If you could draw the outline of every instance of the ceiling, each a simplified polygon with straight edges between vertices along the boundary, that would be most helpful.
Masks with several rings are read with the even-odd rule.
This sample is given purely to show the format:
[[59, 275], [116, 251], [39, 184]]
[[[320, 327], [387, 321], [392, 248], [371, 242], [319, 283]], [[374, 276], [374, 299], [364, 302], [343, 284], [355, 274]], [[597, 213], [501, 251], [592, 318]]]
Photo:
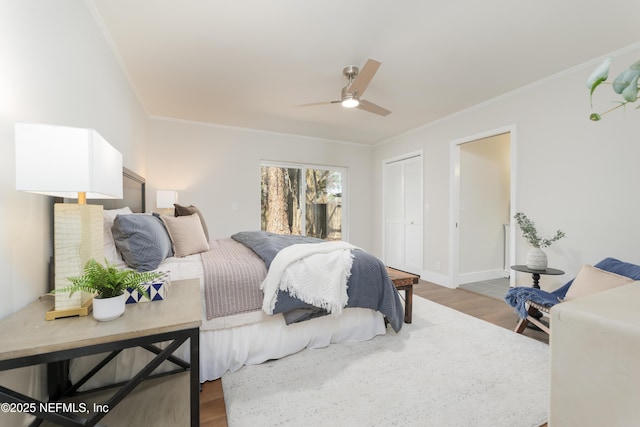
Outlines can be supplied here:
[[[576, 0], [438, 0], [332, 0], [312, 1], [288, 0], [89, 0], [148, 115], [368, 144], [375, 144], [420, 126], [638, 42], [639, 0], [611, 0], [605, 3]], [[341, 71], [346, 65], [362, 66], [370, 57], [383, 63], [362, 97], [392, 111], [386, 118], [357, 109], [345, 109], [339, 105], [301, 106], [305, 104], [338, 99], [346, 82]]]

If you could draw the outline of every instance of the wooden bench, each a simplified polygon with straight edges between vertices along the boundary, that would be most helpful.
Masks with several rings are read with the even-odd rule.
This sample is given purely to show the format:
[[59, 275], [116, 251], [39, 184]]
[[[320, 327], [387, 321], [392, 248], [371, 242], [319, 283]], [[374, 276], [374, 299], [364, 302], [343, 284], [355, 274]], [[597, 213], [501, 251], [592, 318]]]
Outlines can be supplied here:
[[399, 270], [387, 267], [387, 273], [398, 291], [405, 290], [405, 309], [404, 322], [409, 324], [412, 323], [412, 307], [413, 285], [418, 283], [420, 276], [409, 273]]

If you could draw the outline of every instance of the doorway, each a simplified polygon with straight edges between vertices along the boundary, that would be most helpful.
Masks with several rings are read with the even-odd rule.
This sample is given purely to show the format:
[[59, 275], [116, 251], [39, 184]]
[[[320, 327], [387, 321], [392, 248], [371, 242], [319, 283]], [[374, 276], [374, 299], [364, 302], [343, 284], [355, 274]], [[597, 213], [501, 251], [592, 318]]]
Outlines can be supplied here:
[[451, 146], [451, 171], [450, 226], [450, 287], [454, 288], [462, 285], [474, 283], [478, 284], [497, 281], [513, 286], [515, 279], [508, 273], [515, 259], [515, 233], [510, 224], [515, 208], [515, 142], [516, 134], [515, 125], [452, 141]]

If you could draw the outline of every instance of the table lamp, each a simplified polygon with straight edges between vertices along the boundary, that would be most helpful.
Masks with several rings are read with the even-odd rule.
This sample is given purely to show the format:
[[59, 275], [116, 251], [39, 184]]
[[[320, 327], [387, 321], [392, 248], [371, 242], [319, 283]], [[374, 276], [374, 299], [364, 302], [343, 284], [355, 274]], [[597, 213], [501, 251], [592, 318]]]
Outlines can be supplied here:
[[[59, 289], [69, 285], [67, 278], [82, 275], [86, 262], [93, 258], [100, 262], [104, 261], [102, 205], [86, 205], [86, 199], [121, 199], [123, 190], [122, 181], [122, 155], [94, 130], [43, 124], [15, 123], [16, 190], [70, 199], [77, 199], [77, 203], [55, 203], [54, 211], [54, 288]], [[45, 314], [47, 320], [90, 313], [92, 294], [77, 292], [73, 294], [55, 292], [55, 308]]]
[[174, 209], [174, 203], [178, 203], [178, 195], [177, 191], [171, 190], [157, 190], [156, 195], [156, 207], [159, 209]]

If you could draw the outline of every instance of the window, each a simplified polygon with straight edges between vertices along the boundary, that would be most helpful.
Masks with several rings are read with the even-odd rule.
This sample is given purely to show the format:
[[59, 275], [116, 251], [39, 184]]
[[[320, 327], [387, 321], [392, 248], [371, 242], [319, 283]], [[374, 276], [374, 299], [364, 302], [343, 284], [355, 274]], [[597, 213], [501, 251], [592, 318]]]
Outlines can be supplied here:
[[345, 234], [343, 217], [344, 209], [344, 197], [343, 190], [345, 183], [345, 170], [341, 168], [263, 163], [261, 167], [261, 230], [282, 234], [303, 235], [330, 240], [341, 240]]

